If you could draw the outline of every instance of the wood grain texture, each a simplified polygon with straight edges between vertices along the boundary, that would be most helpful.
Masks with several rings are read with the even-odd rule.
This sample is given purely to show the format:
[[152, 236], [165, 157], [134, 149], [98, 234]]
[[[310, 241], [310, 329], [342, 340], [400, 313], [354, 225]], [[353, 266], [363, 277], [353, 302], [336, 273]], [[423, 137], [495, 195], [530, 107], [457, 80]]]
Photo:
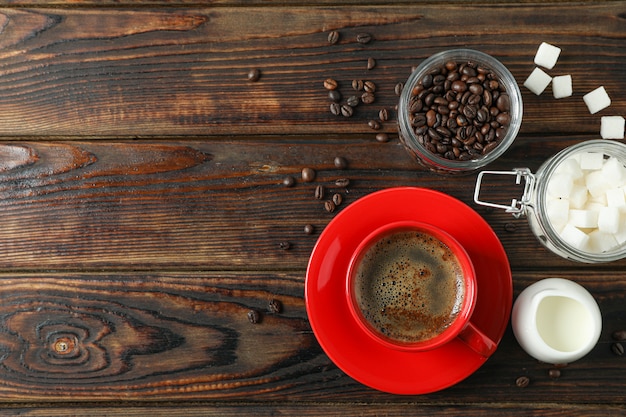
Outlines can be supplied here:
[[[0, 147], [0, 199], [0, 252], [0, 270], [65, 269], [208, 269], [233, 270], [250, 269], [251, 265], [262, 270], [304, 270], [316, 239], [333, 217], [350, 204], [373, 191], [395, 186], [413, 186], [437, 189], [462, 200], [485, 218], [500, 238], [514, 268], [566, 267], [571, 264], [543, 248], [530, 230], [526, 218], [516, 219], [502, 211], [481, 207], [473, 202], [475, 175], [451, 179], [420, 170], [396, 138], [388, 143], [378, 143], [371, 135], [352, 140], [337, 139], [313, 141], [305, 138], [257, 139], [224, 141], [94, 142], [4, 142]], [[512, 148], [490, 168], [508, 170], [523, 165], [533, 170], [561, 149], [580, 141], [585, 137], [538, 141], [521, 136]], [[485, 182], [481, 198], [507, 204], [523, 192], [511, 180], [509, 184]], [[332, 215], [324, 210], [324, 201], [336, 193], [343, 195], [344, 201]], [[310, 184], [300, 180], [300, 172], [305, 166], [317, 170], [316, 180]], [[349, 167], [342, 171], [333, 165], [335, 156], [344, 156], [349, 162]], [[324, 200], [314, 199], [316, 185], [323, 185], [327, 190]], [[297, 184], [289, 189], [281, 183], [287, 175], [298, 179]], [[344, 177], [352, 181], [347, 189], [335, 186], [335, 180]], [[315, 226], [315, 233], [307, 236], [302, 229], [308, 224]], [[290, 250], [280, 249], [281, 242], [290, 242]], [[618, 261], [613, 267], [624, 267], [626, 261]], [[583, 269], [594, 269], [593, 265], [578, 265]], [[532, 256], [535, 261], [530, 265], [526, 260]]]
[[[623, 47], [626, 25], [624, 2], [543, 6], [539, 13], [535, 6], [517, 4], [504, 7], [417, 5], [388, 6], [383, 13], [376, 7], [247, 7], [244, 14], [239, 7], [160, 9], [124, 9], [0, 8], [0, 89], [0, 136], [123, 136], [267, 134], [360, 134], [369, 129], [356, 118], [348, 120], [331, 116], [322, 82], [328, 77], [336, 78], [347, 96], [352, 78], [367, 78], [378, 83], [376, 104], [359, 108], [359, 114], [376, 113], [380, 107], [393, 108], [397, 102], [393, 86], [406, 80], [413, 66], [437, 51], [458, 47], [474, 48], [492, 54], [508, 66], [521, 85], [534, 67], [533, 58], [539, 44], [546, 40], [564, 49], [554, 74], [571, 74], [574, 80], [575, 96], [556, 102], [548, 93], [538, 98], [524, 88], [523, 96], [527, 105], [522, 133], [543, 134], [550, 132], [599, 134], [599, 117], [590, 117], [581, 96], [602, 84], [613, 98], [611, 113], [625, 114], [626, 104], [620, 92], [626, 79], [622, 69], [626, 63]], [[358, 32], [370, 32], [375, 40], [365, 46], [354, 41]], [[256, 84], [247, 81], [246, 73], [253, 68], [260, 69], [262, 76]], [[337, 45], [329, 46], [327, 36], [329, 30], [338, 30], [342, 37]], [[379, 60], [375, 70], [365, 70], [368, 56]]]
[[[611, 272], [586, 272], [570, 269], [557, 275], [578, 281], [594, 294], [604, 315], [605, 325], [599, 343], [585, 359], [563, 368], [559, 379], [548, 376], [552, 365], [538, 363], [523, 352], [508, 329], [498, 350], [481, 369], [455, 386], [441, 392], [419, 396], [393, 396], [369, 389], [345, 375], [324, 355], [308, 325], [303, 298], [303, 277], [298, 273], [136, 273], [132, 274], [78, 273], [4, 274], [0, 280], [0, 296], [3, 301], [0, 311], [0, 396], [3, 402], [36, 401], [73, 402], [116, 400], [135, 401], [206, 400], [211, 399], [268, 402], [386, 403], [430, 406], [446, 404], [453, 397], [464, 404], [480, 405], [489, 391], [489, 401], [509, 408], [511, 403], [547, 405], [556, 401], [584, 408], [592, 405], [623, 409], [624, 360], [611, 352], [611, 332], [626, 325], [623, 309], [626, 288], [621, 276]], [[540, 277], [532, 273], [514, 273], [516, 293]], [[246, 317], [250, 308], [259, 311], [262, 317], [259, 323], [251, 324]], [[268, 301], [278, 299], [284, 308], [276, 314], [268, 311]], [[523, 375], [531, 378], [531, 384], [523, 390], [515, 385], [516, 378]]]

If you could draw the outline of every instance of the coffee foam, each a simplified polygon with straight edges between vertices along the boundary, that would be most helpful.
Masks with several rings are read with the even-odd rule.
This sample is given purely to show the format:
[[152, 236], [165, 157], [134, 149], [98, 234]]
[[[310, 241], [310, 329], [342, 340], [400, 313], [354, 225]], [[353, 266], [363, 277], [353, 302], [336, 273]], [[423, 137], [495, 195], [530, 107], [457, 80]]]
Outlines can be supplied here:
[[455, 319], [461, 309], [464, 297], [464, 281], [462, 268], [456, 256], [449, 247], [429, 234], [413, 231], [402, 231], [383, 238], [371, 246], [362, 257], [356, 270], [354, 288], [356, 301], [364, 317], [375, 330], [391, 339], [406, 343], [411, 343], [429, 340], [444, 331]]

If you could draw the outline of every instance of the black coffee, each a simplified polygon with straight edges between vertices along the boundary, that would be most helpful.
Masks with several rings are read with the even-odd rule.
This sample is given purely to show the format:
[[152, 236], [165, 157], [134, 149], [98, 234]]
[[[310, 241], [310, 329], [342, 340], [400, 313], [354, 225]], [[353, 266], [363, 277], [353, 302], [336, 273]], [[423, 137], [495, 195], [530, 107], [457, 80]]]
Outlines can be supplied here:
[[393, 340], [405, 343], [426, 341], [440, 334], [453, 322], [461, 309], [465, 291], [463, 271], [459, 260], [449, 247], [429, 234], [416, 231], [400, 231], [381, 239], [366, 251], [356, 269], [353, 286], [356, 301], [363, 315], [373, 329]]

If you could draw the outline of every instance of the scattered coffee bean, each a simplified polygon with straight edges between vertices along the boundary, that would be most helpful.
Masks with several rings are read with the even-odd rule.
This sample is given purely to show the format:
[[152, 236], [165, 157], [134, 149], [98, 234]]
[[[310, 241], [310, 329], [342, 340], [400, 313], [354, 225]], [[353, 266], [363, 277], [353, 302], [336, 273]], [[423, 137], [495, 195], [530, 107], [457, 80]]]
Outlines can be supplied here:
[[340, 35], [338, 31], [330, 31], [328, 35], [328, 43], [332, 45], [336, 44], [339, 41]]
[[329, 78], [324, 81], [324, 87], [328, 90], [333, 90], [337, 89], [338, 85], [337, 81], [331, 78]]
[[364, 84], [363, 80], [353, 80], [352, 83], [352, 88], [356, 91], [362, 91], [364, 88]]
[[250, 323], [255, 324], [259, 323], [260, 319], [260, 315], [258, 311], [254, 310], [249, 310], [247, 314], [247, 317]]
[[305, 182], [311, 182], [315, 180], [316, 174], [315, 170], [307, 167], [308, 168], [303, 168], [301, 174], [302, 180]]
[[329, 99], [333, 102], [337, 102], [341, 101], [342, 95], [341, 97], [341, 93], [337, 90], [330, 90], [329, 93]]
[[248, 72], [247, 76], [248, 80], [252, 82], [255, 82], [259, 80], [260, 78], [260, 70], [256, 69], [252, 69]]
[[396, 84], [394, 88], [394, 93], [397, 95], [395, 96], [400, 96], [404, 87], [404, 84], [401, 82], [400, 82]]
[[361, 97], [361, 101], [365, 104], [370, 104], [374, 102], [375, 101], [375, 97], [373, 93], [371, 92], [364, 92]]
[[616, 342], [611, 345], [611, 349], [614, 354], [618, 356], [623, 356], [624, 354], [624, 347], [622, 343], [620, 342]]
[[550, 378], [556, 379], [560, 378], [561, 374], [561, 373], [560, 369], [554, 368], [549, 370], [549, 374], [548, 372]]
[[335, 181], [335, 185], [338, 187], [345, 188], [349, 186], [350, 184], [350, 180], [347, 178], [340, 178]]
[[504, 226], [505, 231], [511, 233], [515, 232], [517, 228], [516, 224], [511, 222], [507, 222]]
[[359, 103], [360, 100], [359, 97], [355, 96], [351, 96], [347, 98], [346, 103], [347, 104], [351, 107], [356, 107]]
[[295, 184], [295, 178], [291, 176], [286, 176], [283, 180], [283, 185], [286, 187], [293, 187]]
[[338, 103], [334, 102], [330, 104], [330, 111], [333, 115], [337, 116], [341, 115], [341, 105]]
[[283, 250], [289, 250], [291, 248], [291, 244], [290, 243], [286, 241], [283, 241], [279, 243], [279, 248]]
[[314, 225], [308, 224], [304, 226], [304, 232], [305, 234], [310, 235], [314, 233], [315, 231]]
[[325, 193], [325, 189], [323, 185], [317, 185], [315, 189], [314, 195], [316, 199], [321, 200], [324, 198]]
[[389, 113], [387, 109], [386, 108], [382, 108], [379, 112], [379, 119], [383, 122], [388, 121], [389, 115]]
[[376, 90], [376, 86], [374, 82], [370, 81], [365, 81], [364, 84], [364, 89], [367, 93], [368, 92], [374, 93]]
[[383, 132], [381, 132], [376, 134], [376, 140], [379, 142], [384, 143], [389, 142], [390, 138], [388, 134]]
[[365, 44], [369, 43], [372, 39], [372, 36], [368, 33], [358, 33], [356, 37], [357, 42], [361, 44]]
[[341, 194], [337, 193], [335, 193], [332, 198], [332, 200], [335, 205], [335, 206], [339, 206], [343, 202], [343, 198]]
[[354, 112], [353, 107], [347, 104], [343, 104], [341, 107], [341, 113], [343, 116], [348, 118], [352, 116]]
[[335, 210], [336, 206], [334, 202], [330, 200], [327, 200], [325, 203], [324, 207], [327, 212], [329, 213], [333, 213]]
[[271, 299], [268, 304], [268, 310], [272, 313], [280, 313], [282, 310], [282, 304], [279, 300], [273, 299]]
[[368, 125], [371, 129], [376, 130], [380, 130], [381, 128], [381, 123], [378, 121], [373, 119], [369, 121], [368, 120]]
[[516, 379], [515, 383], [517, 387], [523, 388], [527, 387], [530, 383], [530, 379], [526, 376], [521, 376]]
[[617, 341], [626, 341], [626, 330], [619, 330], [612, 333], [612, 338]]
[[348, 164], [346, 158], [339, 156], [338, 156], [334, 158], [334, 166], [339, 169], [343, 169], [347, 168]]
[[367, 70], [372, 70], [376, 65], [376, 61], [375, 59], [370, 57], [367, 61]]
[[510, 100], [505, 89], [498, 81], [495, 73], [472, 62], [456, 62], [450, 61], [426, 74], [412, 90], [409, 106], [409, 120], [414, 129], [418, 141], [431, 152], [443, 158], [455, 160], [468, 160], [492, 152], [500, 143], [510, 122]]

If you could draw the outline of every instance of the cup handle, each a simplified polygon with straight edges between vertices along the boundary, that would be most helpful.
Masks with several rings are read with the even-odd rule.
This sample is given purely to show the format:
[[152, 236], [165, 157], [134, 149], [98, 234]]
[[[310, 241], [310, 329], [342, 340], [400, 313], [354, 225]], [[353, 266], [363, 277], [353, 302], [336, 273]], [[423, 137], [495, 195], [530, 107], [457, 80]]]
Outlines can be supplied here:
[[497, 344], [493, 341], [470, 322], [468, 322], [465, 328], [461, 332], [458, 337], [471, 349], [478, 354], [484, 357], [490, 357], [497, 348]]

